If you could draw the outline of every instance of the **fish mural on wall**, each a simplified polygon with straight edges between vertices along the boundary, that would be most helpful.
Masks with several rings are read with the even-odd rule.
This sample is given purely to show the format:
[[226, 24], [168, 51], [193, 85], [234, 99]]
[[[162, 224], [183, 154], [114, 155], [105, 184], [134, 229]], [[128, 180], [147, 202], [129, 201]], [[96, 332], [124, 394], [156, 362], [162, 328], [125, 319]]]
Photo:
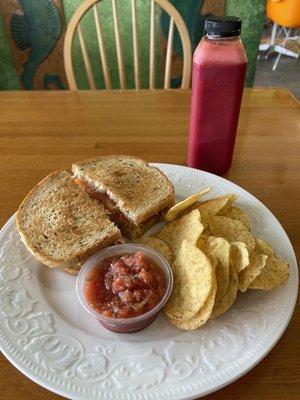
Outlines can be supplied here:
[[[7, 32], [0, 40], [8, 41], [10, 47], [11, 61], [11, 69], [15, 68], [22, 89], [45, 89], [49, 90], [56, 89], [64, 89], [68, 87], [64, 68], [63, 53], [63, 45], [66, 26], [64, 11], [69, 19], [83, 0], [0, 0], [0, 8], [4, 17], [4, 24]], [[225, 0], [170, 0], [179, 11], [185, 21], [189, 31], [193, 47], [197, 44], [202, 33], [205, 16], [201, 15], [201, 11], [206, 14], [210, 12], [211, 6], [222, 8], [223, 15]], [[181, 81], [182, 67], [182, 55], [181, 42], [175, 29], [174, 42], [174, 48], [172, 72], [172, 87], [178, 87]], [[157, 59], [163, 72], [164, 68], [164, 59], [167, 45], [169, 18], [166, 13], [162, 13], [160, 20], [160, 55]], [[120, 5], [128, 8], [125, 1], [120, 1]], [[137, 4], [144, 4], [145, 0], [139, 0]], [[106, 0], [102, 2], [109, 5], [111, 0]], [[120, 13], [120, 17], [125, 14]], [[0, 64], [4, 62], [0, 59]], [[146, 79], [148, 85], [148, 75]]]
[[[63, 28], [63, 23], [60, 11], [53, 0], [18, 0], [19, 8], [15, 10], [11, 17], [9, 26], [12, 40], [19, 50], [27, 53], [27, 58], [22, 65], [23, 69], [20, 77], [25, 89], [30, 90], [34, 89], [34, 79], [39, 67], [49, 56], [57, 44], [62, 34]], [[46, 89], [54, 88], [57, 89], [63, 89], [64, 85], [59, 76], [51, 71], [45, 71], [42, 77], [41, 85]]]
[[12, 37], [15, 43], [20, 50], [26, 50], [30, 48], [28, 58], [24, 65], [24, 69], [21, 78], [26, 89], [33, 89], [33, 77], [38, 67], [45, 58], [51, 53], [61, 34], [62, 28], [62, 24], [59, 11], [54, 3], [50, 0], [37, 0], [33, 1], [23, 0], [18, 1], [23, 10], [24, 14], [22, 15], [16, 13], [12, 16], [11, 23], [11, 31]]

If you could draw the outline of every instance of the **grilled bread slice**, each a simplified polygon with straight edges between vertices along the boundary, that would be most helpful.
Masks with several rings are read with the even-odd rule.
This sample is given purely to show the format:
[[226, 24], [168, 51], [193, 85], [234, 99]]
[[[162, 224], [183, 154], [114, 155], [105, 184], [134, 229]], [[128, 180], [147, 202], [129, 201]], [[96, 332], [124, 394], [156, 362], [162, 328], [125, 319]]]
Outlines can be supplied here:
[[158, 169], [151, 166], [143, 160], [135, 157], [125, 155], [113, 156], [113, 155], [90, 159], [74, 163], [72, 167], [75, 181], [84, 188], [89, 193], [91, 197], [96, 199], [104, 205], [110, 214], [110, 218], [119, 226], [124, 234], [132, 239], [140, 236], [152, 226], [161, 220], [163, 215], [174, 202], [174, 187], [167, 177]]
[[77, 273], [83, 263], [90, 255], [103, 248], [121, 241], [121, 231], [110, 221], [103, 206], [88, 196], [73, 180], [70, 174], [65, 171], [58, 171], [50, 174], [34, 187], [21, 204], [17, 213], [17, 226], [23, 242], [31, 253], [44, 264], [52, 268], [58, 268], [73, 274]]

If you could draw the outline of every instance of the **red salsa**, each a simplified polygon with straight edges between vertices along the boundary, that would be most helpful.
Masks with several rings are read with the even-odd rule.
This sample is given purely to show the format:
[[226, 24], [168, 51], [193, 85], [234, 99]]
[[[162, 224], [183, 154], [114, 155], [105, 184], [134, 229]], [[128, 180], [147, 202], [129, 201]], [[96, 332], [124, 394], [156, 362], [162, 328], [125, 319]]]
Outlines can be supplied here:
[[166, 280], [164, 272], [150, 259], [142, 252], [137, 252], [133, 254], [127, 254], [106, 258], [98, 265], [91, 269], [86, 281], [84, 289], [84, 294], [89, 305], [98, 312], [107, 317], [118, 318], [128, 318], [138, 316], [147, 312], [154, 308], [160, 302], [166, 291]]

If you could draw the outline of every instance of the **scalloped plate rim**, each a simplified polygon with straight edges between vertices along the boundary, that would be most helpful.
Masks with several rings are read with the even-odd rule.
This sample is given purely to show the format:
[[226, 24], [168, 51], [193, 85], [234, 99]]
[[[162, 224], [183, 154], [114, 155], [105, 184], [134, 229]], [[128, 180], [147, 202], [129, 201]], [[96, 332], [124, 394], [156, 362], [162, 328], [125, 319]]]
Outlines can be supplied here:
[[[286, 316], [280, 332], [276, 336], [271, 345], [250, 364], [240, 372], [235, 374], [229, 379], [225, 377], [223, 382], [209, 389], [188, 395], [172, 396], [172, 399], [191, 400], [210, 394], [232, 383], [244, 375], [252, 369], [271, 351], [281, 338], [287, 327], [292, 317], [296, 305], [298, 290], [298, 272], [296, 268], [294, 272], [297, 278], [294, 283], [293, 301], [291, 303], [290, 313]], [[240, 186], [226, 179], [204, 171], [197, 170], [184, 166], [171, 164], [157, 163], [152, 163], [150, 164], [162, 169], [166, 174], [169, 167], [171, 169], [175, 167], [187, 171], [195, 171], [195, 173], [203, 174], [214, 180], [220, 180], [225, 184], [230, 185], [238, 191], [243, 193], [247, 196], [254, 199], [264, 211], [264, 212], [269, 214], [285, 236], [285, 240], [292, 250], [291, 257], [295, 266], [297, 267], [297, 261], [293, 247], [283, 227], [274, 215], [263, 203], [250, 193]], [[26, 376], [34, 382], [47, 389], [62, 396], [69, 398], [71, 391], [66, 391], [53, 386], [41, 377], [37, 376], [27, 369], [18, 363], [10, 353], [10, 351], [3, 346], [3, 341], [0, 340], [1, 351], [10, 362], [13, 365]], [[15, 218], [15, 214], [13, 214], [0, 230], [0, 239], [2, 239], [6, 232], [13, 223]], [[87, 399], [87, 397], [74, 393], [72, 399]]]

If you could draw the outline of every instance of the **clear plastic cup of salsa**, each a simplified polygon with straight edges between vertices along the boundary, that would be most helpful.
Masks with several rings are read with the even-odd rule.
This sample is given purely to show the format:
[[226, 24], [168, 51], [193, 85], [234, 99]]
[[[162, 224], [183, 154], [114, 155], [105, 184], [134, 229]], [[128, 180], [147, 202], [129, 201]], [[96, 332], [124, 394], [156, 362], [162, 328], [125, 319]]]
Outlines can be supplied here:
[[128, 243], [113, 246], [100, 251], [86, 261], [79, 272], [76, 283], [77, 293], [82, 306], [106, 328], [114, 332], [125, 333], [135, 332], [144, 328], [154, 321], [159, 312], [169, 299], [173, 285], [173, 277], [171, 267], [161, 254], [144, 245]]

